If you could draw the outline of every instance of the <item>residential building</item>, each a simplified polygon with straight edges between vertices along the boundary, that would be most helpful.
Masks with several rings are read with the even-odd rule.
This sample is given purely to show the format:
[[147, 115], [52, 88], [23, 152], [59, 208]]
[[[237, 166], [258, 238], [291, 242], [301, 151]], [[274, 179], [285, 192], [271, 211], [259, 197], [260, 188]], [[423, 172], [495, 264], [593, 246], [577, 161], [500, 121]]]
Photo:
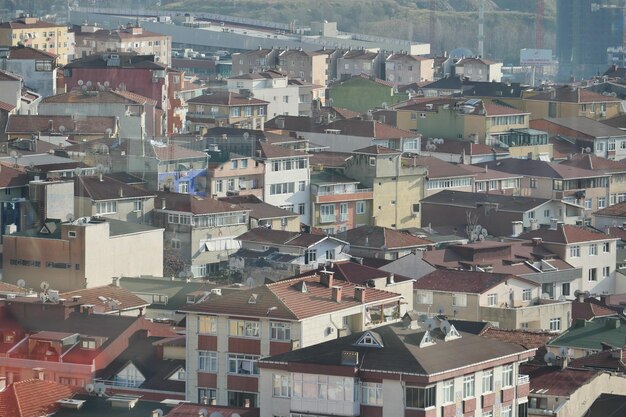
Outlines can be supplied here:
[[464, 164], [464, 168], [477, 173], [474, 186], [477, 186], [476, 181], [478, 181], [478, 172], [474, 170], [471, 164], [477, 164], [490, 161], [508, 158], [511, 157], [511, 153], [503, 148], [493, 147], [475, 142], [471, 140], [436, 138], [429, 138], [421, 141], [421, 154], [434, 157], [444, 161], [453, 163]]
[[[161, 132], [173, 133], [173, 125], [169, 122], [170, 110], [176, 107], [178, 98], [172, 92], [170, 86], [170, 74], [172, 70], [168, 69], [166, 65], [157, 61], [155, 55], [139, 55], [127, 52], [116, 52], [91, 55], [77, 59], [64, 67], [64, 79], [68, 90], [79, 89], [84, 85], [95, 88], [99, 87], [130, 91], [137, 94], [155, 101], [157, 109], [160, 110], [162, 121], [156, 131]], [[158, 132], [155, 136], [162, 135]]]
[[278, 57], [281, 51], [274, 48], [268, 49], [258, 48], [258, 49], [232, 54], [232, 72], [233, 76], [264, 72], [276, 68]]
[[411, 97], [410, 99], [396, 104], [390, 109], [375, 110], [372, 114], [373, 119], [408, 131], [417, 131], [420, 127], [420, 120], [427, 117], [425, 113], [434, 111], [438, 105], [442, 105], [455, 106], [457, 99], [445, 97]]
[[582, 116], [536, 119], [531, 122], [532, 127], [546, 131], [551, 135], [556, 135], [573, 144], [577, 147], [578, 152], [592, 153], [599, 157], [604, 158], [618, 160], [626, 158], [626, 136], [625, 132], [616, 127]]
[[542, 300], [553, 300], [574, 299], [575, 289], [580, 287], [580, 282], [583, 277], [581, 266], [575, 267], [566, 262], [555, 253], [549, 250], [539, 239], [530, 241], [522, 241], [508, 240], [503, 242], [485, 241], [474, 242], [466, 244], [451, 244], [445, 247], [423, 253], [423, 260], [438, 269], [487, 272], [517, 276], [541, 285], [540, 295]]
[[366, 258], [373, 258], [389, 260], [396, 260], [419, 250], [424, 250], [434, 245], [432, 241], [415, 236], [406, 232], [393, 229], [386, 227], [365, 225], [357, 227], [338, 234], [339, 238], [345, 241], [349, 244], [349, 252], [351, 256]]
[[386, 58], [383, 52], [372, 52], [360, 49], [361, 50], [350, 50], [344, 53], [341, 57], [337, 59], [337, 77], [341, 80], [346, 80], [353, 76], [358, 76], [362, 74], [380, 79], [383, 74], [385, 59]]
[[[267, 109], [267, 114], [271, 117], [275, 117], [279, 115], [288, 115], [297, 116], [301, 115], [298, 106], [294, 105], [300, 102], [300, 88], [298, 85], [290, 84], [288, 76], [276, 71], [265, 71], [263, 72], [246, 74], [234, 76], [227, 80], [227, 87], [229, 91], [268, 102]], [[308, 113], [303, 115], [307, 116], [311, 114], [311, 108]]]
[[626, 222], [626, 200], [622, 200], [622, 201], [610, 206], [604, 208], [597, 211], [592, 214], [594, 227], [604, 231], [607, 228], [623, 227]]
[[275, 230], [283, 230], [291, 232], [299, 232], [301, 228], [300, 220], [300, 216], [292, 211], [283, 209], [264, 202], [254, 195], [236, 195], [232, 196], [218, 198], [221, 200], [233, 204], [237, 204], [242, 207], [250, 210], [249, 217], [250, 222], [249, 226], [251, 230], [258, 227], [263, 227]]
[[15, 20], [4, 22], [0, 24], [0, 45], [9, 46], [15, 46], [22, 45], [54, 54], [58, 57], [58, 63], [61, 65], [67, 65], [74, 56], [73, 37], [69, 32], [67, 26], [63, 25], [46, 22], [33, 17], [22, 17]]
[[571, 166], [594, 171], [603, 174], [610, 175], [609, 188], [609, 199], [602, 201], [603, 197], [598, 197], [597, 206], [599, 210], [622, 201], [626, 201], [626, 164], [624, 163], [599, 157], [593, 154], [583, 153], [572, 154], [570, 158], [562, 162], [563, 165]]
[[99, 314], [94, 312], [94, 306], [83, 302], [78, 298], [61, 300], [55, 290], [49, 289], [38, 297], [18, 297], [2, 306], [3, 352], [0, 356], [0, 375], [9, 383], [39, 379], [58, 383], [63, 385], [82, 389], [96, 378], [97, 374], [113, 364], [120, 354], [134, 342], [134, 337], [142, 333], [160, 339], [177, 336], [168, 326], [153, 323], [140, 316], [122, 316], [111, 314]]
[[104, 138], [115, 138], [119, 136], [118, 121], [114, 116], [91, 116], [79, 117], [56, 115], [9, 115], [5, 130], [8, 140], [37, 138], [37, 141], [48, 142], [58, 145], [68, 140], [80, 142]]
[[557, 255], [560, 259], [577, 268], [582, 268], [582, 279], [579, 287], [573, 290], [586, 291], [596, 294], [610, 294], [615, 293], [616, 283], [615, 272], [616, 258], [616, 243], [618, 239], [599, 231], [570, 225], [559, 225], [555, 228], [540, 229], [523, 233], [518, 238], [525, 239], [540, 238], [544, 247]]
[[493, 169], [517, 175], [522, 175], [520, 190], [520, 195], [536, 198], [544, 198], [562, 200], [567, 203], [578, 205], [585, 209], [585, 217], [590, 217], [591, 212], [597, 209], [598, 203], [603, 204], [601, 198], [609, 198], [609, 188], [610, 178], [608, 174], [552, 162], [537, 160], [509, 158], [497, 161], [488, 162], [480, 165]]
[[186, 400], [194, 402], [214, 401], [219, 405], [242, 405], [270, 407], [270, 400], [259, 398], [259, 391], [263, 392], [266, 382], [259, 378], [259, 358], [294, 350], [336, 339], [338, 334], [347, 334], [377, 327], [386, 323], [398, 321], [401, 298], [399, 294], [372, 288], [364, 288], [333, 277], [333, 273], [320, 271], [316, 274], [294, 278], [226, 294], [213, 293], [207, 301], [181, 308], [187, 315], [186, 364], [188, 372], [186, 387]]
[[518, 195], [520, 189], [522, 177], [521, 175], [504, 172], [493, 169], [488, 169], [488, 167], [481, 167], [478, 162], [477, 165], [463, 165], [464, 168], [474, 174], [474, 185], [473, 192], [492, 193], [497, 193], [509, 195]]
[[[569, 224], [577, 224], [582, 218], [584, 214], [583, 208], [578, 205], [554, 199], [514, 196], [498, 194], [490, 194], [482, 192], [466, 192], [450, 190], [444, 190], [421, 200], [422, 222], [433, 227], [454, 227], [462, 231], [467, 231], [468, 239], [474, 231], [470, 229], [480, 225], [482, 229], [487, 231], [481, 233], [493, 236], [509, 236], [518, 234], [523, 230], [537, 229], [540, 225], [550, 225], [559, 221]], [[511, 226], [514, 221], [520, 229], [516, 233]]]
[[248, 230], [248, 220], [249, 210], [236, 205], [210, 198], [170, 192], [158, 192], [155, 201], [154, 224], [164, 228], [164, 246], [175, 250], [190, 269], [194, 277], [203, 277], [216, 273], [226, 267], [229, 255], [235, 252], [241, 246], [235, 238]]
[[566, 118], [582, 116], [595, 120], [601, 120], [615, 117], [621, 113], [620, 106], [620, 99], [598, 93], [581, 87], [564, 85], [566, 86], [558, 86], [548, 91], [528, 95], [523, 98], [523, 108], [529, 113], [532, 119], [559, 118]]
[[0, 165], [0, 194], [0, 209], [2, 214], [0, 217], [0, 227], [2, 231], [1, 236], [10, 232], [30, 227], [29, 208], [29, 202], [34, 200], [31, 193], [29, 200], [29, 183], [31, 179], [27, 172], [23, 169], [16, 167], [12, 164], [6, 164], [4, 163]]
[[334, 106], [348, 109], [355, 112], [364, 113], [372, 109], [390, 107], [395, 104], [403, 102], [409, 98], [407, 93], [397, 91], [392, 82], [375, 77], [360, 73], [358, 73], [339, 82], [332, 83], [328, 89], [329, 102]]
[[[423, 251], [417, 250], [411, 253], [410, 253], [379, 267], [379, 270], [407, 277], [413, 279], [418, 279], [427, 274], [435, 270], [435, 268], [423, 259]], [[412, 299], [414, 297], [407, 297]]]
[[463, 91], [463, 82], [460, 76], [450, 76], [447, 74], [446, 76], [440, 77], [435, 76], [436, 80], [421, 87], [421, 91], [424, 97], [437, 97], [458, 95], [462, 95]]
[[424, 166], [427, 170], [427, 179], [426, 184], [425, 197], [435, 194], [443, 190], [454, 190], [471, 192], [474, 187], [474, 174], [468, 170], [462, 165], [458, 165], [446, 162], [431, 156], [418, 156], [410, 158], [406, 158], [405, 161], [416, 165]]
[[[347, 244], [340, 239], [322, 234], [295, 232], [279, 229], [271, 229], [264, 227], [252, 229], [236, 238], [242, 249], [234, 253], [229, 260], [230, 269], [238, 272], [249, 280], [255, 277], [261, 278], [265, 274], [265, 280], [274, 281], [317, 269], [321, 265], [338, 261], [348, 260], [349, 256], [345, 252]], [[263, 282], [254, 282], [258, 285]]]
[[188, 130], [192, 132], [202, 132], [214, 127], [229, 127], [262, 130], [266, 120], [269, 102], [256, 98], [248, 97], [232, 92], [227, 92], [215, 91], [210, 93], [195, 97], [187, 101], [188, 109], [187, 114]]
[[155, 193], [136, 186], [131, 185], [112, 177], [106, 175], [92, 176], [81, 176], [74, 177], [74, 213], [77, 218], [96, 216], [135, 223], [151, 224], [152, 214], [153, 214]]
[[327, 48], [325, 47], [319, 50], [313, 52], [322, 55], [325, 57], [325, 61], [327, 73], [327, 78], [328, 82], [327, 85], [339, 79], [338, 74], [338, 68], [337, 64], [338, 60], [346, 51], [341, 49]]
[[278, 58], [277, 69], [291, 78], [298, 79], [310, 83], [323, 86], [327, 86], [331, 79], [329, 76], [329, 65], [326, 54], [317, 52], [308, 52], [301, 49], [287, 49], [279, 53]]
[[471, 81], [486, 82], [500, 82], [502, 78], [502, 62], [497, 62], [478, 57], [469, 57], [458, 60], [454, 65], [454, 74], [463, 78], [466, 77]]
[[310, 184], [309, 159], [310, 155], [303, 152], [288, 149], [277, 144], [272, 144], [265, 141], [259, 141], [257, 149], [257, 159], [265, 165], [264, 190], [263, 201], [278, 207], [298, 213], [302, 223], [309, 224], [311, 219], [310, 208]]
[[22, 231], [3, 236], [4, 257], [3, 280], [14, 284], [23, 279], [29, 288], [38, 288], [42, 281], [47, 281], [52, 288], [61, 291], [67, 291], [104, 285], [109, 283], [112, 277], [142, 275], [163, 276], [163, 229], [140, 224], [95, 217], [82, 217], [70, 222], [47, 221], [39, 228]]
[[447, 270], [441, 269], [426, 275], [414, 282], [415, 293], [414, 308], [417, 313], [429, 315], [435, 313], [462, 320], [479, 321], [486, 321], [495, 326], [507, 329], [540, 329], [561, 332], [567, 328], [571, 317], [571, 301], [542, 300], [541, 284], [515, 275], [488, 272]]
[[375, 145], [353, 151], [353, 157], [347, 161], [344, 173], [348, 177], [359, 181], [364, 186], [373, 189], [373, 209], [374, 225], [393, 228], [421, 227], [421, 217], [420, 202], [424, 196], [427, 171], [421, 166], [403, 163], [402, 152], [381, 146]]
[[104, 29], [96, 25], [83, 24], [74, 28], [75, 46], [75, 55], [79, 58], [85, 57], [89, 55], [116, 52], [133, 52], [139, 55], [154, 55], [156, 61], [162, 63], [167, 66], [171, 66], [171, 61], [172, 49], [171, 48], [172, 36], [148, 31], [140, 26], [129, 24], [122, 28], [113, 30]]
[[600, 317], [589, 320], [579, 319], [572, 326], [558, 337], [550, 341], [546, 346], [547, 350], [557, 356], [566, 357], [567, 360], [582, 358], [606, 350], [606, 346], [621, 346], [626, 333], [623, 318], [617, 317]]
[[[350, 416], [376, 415], [386, 417], [406, 415], [417, 416], [449, 416], [464, 412], [483, 415], [517, 416], [526, 415], [528, 390], [528, 377], [519, 373], [519, 364], [534, 356], [535, 349], [525, 349], [520, 346], [486, 339], [470, 333], [459, 331], [448, 322], [432, 321], [431, 331], [423, 325], [397, 324], [360, 332], [318, 345], [274, 355], [260, 360], [261, 417], [294, 414], [330, 414]], [[308, 388], [314, 379], [319, 389]]]
[[310, 174], [311, 187], [311, 226], [322, 229], [326, 233], [332, 235], [363, 225], [370, 224], [373, 211], [373, 190], [361, 187], [359, 181], [347, 178], [338, 173], [326, 170], [314, 171]]
[[[0, 70], [0, 99], [5, 105], [5, 109], [13, 108], [9, 111], [20, 114], [21, 112], [23, 93], [23, 78], [18, 74], [3, 70]], [[32, 113], [36, 115], [36, 112]]]
[[265, 165], [252, 157], [248, 157], [235, 154], [231, 154], [230, 160], [215, 164], [210, 163], [209, 168], [207, 173], [209, 186], [209, 194], [214, 198], [239, 195], [244, 196], [250, 195], [262, 198], [264, 187], [264, 177]]
[[21, 75], [24, 80], [24, 84], [30, 89], [43, 97], [54, 95], [57, 93], [57, 76], [58, 70], [57, 65], [58, 56], [52, 53], [37, 49], [20, 45], [4, 49], [0, 48], [0, 68]]
[[[30, 411], [55, 414], [62, 410], [62, 404], [63, 400], [73, 397], [79, 390], [75, 387], [66, 386], [55, 382], [42, 380], [38, 378], [34, 374], [35, 378], [31, 378], [11, 384], [7, 384], [6, 378], [2, 380], [3, 391], [0, 394], [2, 404], [0, 407], [0, 414], [5, 415], [11, 415], [17, 417], [24, 417], [32, 415]], [[46, 395], [42, 395], [45, 391]]]
[[403, 54], [394, 54], [386, 58], [384, 65], [384, 73], [387, 81], [392, 82], [397, 85], [408, 84], [416, 82], [432, 81], [434, 78], [433, 68], [434, 64], [433, 59], [424, 57], [411, 55], [402, 53]]
[[150, 305], [145, 300], [119, 285], [120, 277], [113, 277], [111, 284], [103, 286], [81, 289], [60, 293], [59, 297], [66, 300], [79, 301], [84, 305], [92, 305], [93, 307], [91, 312], [95, 314], [103, 314], [123, 316], [144, 316], [144, 310]]

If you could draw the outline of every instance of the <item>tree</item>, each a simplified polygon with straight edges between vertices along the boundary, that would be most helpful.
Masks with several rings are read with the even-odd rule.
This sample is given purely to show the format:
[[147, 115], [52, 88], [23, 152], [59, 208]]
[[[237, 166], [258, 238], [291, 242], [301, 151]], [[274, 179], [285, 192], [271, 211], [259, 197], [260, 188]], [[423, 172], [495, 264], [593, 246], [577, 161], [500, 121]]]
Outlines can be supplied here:
[[184, 260], [180, 251], [176, 249], [170, 248], [165, 248], [163, 256], [163, 275], [166, 277], [179, 277], [181, 273], [190, 272], [190, 264]]

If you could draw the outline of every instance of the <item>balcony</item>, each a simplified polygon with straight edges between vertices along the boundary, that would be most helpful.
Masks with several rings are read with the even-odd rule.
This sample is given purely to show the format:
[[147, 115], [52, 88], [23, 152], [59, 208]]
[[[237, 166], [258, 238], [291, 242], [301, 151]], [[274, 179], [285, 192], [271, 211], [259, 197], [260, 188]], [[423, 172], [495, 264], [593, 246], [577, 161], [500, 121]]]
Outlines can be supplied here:
[[336, 221], [336, 217], [333, 213], [333, 215], [322, 215], [324, 214], [320, 215], [320, 223], [333, 223]]
[[340, 192], [317, 189], [314, 193], [316, 203], [325, 203], [353, 201], [365, 200], [373, 198], [373, 189], [369, 188], [365, 188], [361, 189], [357, 189]]

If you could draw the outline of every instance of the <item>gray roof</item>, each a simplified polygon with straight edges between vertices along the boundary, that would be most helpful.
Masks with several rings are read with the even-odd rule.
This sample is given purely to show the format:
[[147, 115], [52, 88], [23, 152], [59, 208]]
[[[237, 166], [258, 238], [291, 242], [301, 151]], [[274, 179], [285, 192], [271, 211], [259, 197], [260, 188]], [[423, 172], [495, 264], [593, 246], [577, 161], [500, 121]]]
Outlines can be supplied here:
[[498, 211], [526, 212], [534, 209], [550, 201], [549, 199], [492, 194], [444, 190], [421, 200], [421, 204], [435, 204], [450, 205], [473, 208], [485, 203], [498, 204]]
[[536, 177], [559, 179], [572, 179], [587, 178], [607, 176], [607, 175], [589, 170], [562, 164], [537, 160], [510, 158], [476, 164], [476, 166], [485, 167], [503, 172], [507, 172], [512, 174]]
[[597, 138], [613, 136], [626, 136], [626, 132], [598, 121], [582, 116], [575, 116], [573, 117], [549, 118], [545, 119], [550, 122], [585, 134]]
[[405, 276], [415, 279], [418, 279], [427, 274], [434, 271], [434, 267], [422, 259], [422, 255], [419, 251], [416, 253], [411, 253], [389, 263], [378, 268], [383, 271]]

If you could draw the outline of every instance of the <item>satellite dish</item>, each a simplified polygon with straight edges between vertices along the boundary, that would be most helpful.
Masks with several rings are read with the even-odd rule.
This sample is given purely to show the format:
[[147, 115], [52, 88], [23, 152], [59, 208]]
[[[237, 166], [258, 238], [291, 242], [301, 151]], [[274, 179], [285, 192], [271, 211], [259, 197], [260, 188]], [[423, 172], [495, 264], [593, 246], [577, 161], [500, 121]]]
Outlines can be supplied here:
[[569, 358], [570, 354], [570, 349], [564, 346], [560, 348], [559, 352], [559, 356], [567, 358]]
[[483, 236], [486, 237], [488, 236], [488, 232], [487, 229], [483, 228], [480, 233], [482, 237]]
[[105, 81], [104, 84], [104, 85], [107, 89], [110, 85], [110, 82], [109, 81]]
[[590, 298], [591, 296], [591, 295], [589, 291], [585, 291], [584, 294], [584, 298], [587, 299], [585, 298]]
[[112, 130], [111, 128], [107, 128], [105, 131], [107, 135], [111, 135], [112, 134]]
[[106, 385], [103, 383], [96, 383], [94, 392], [100, 396], [104, 395], [104, 394], [106, 391]]
[[26, 284], [26, 281], [23, 279], [19, 279], [17, 282], [17, 286], [21, 288], [25, 288]]
[[83, 80], [78, 80], [77, 84], [80, 86], [83, 86], [84, 83]]
[[591, 148], [590, 147], [586, 147], [585, 150], [586, 153], [590, 153], [591, 152]]
[[42, 303], [45, 303], [48, 299], [47, 295], [45, 294], [47, 293], [42, 292], [40, 293], [39, 294], [39, 298]]
[[86, 85], [82, 85], [81, 88], [82, 91], [84, 92], [88, 90], [88, 86]]
[[86, 84], [87, 87], [90, 87], [94, 84], [90, 81], [87, 81]]
[[548, 293], [543, 293], [542, 295], [542, 299], [548, 299], [550, 298], [550, 294]]
[[426, 320], [425, 325], [429, 331], [434, 330], [437, 326], [437, 322], [434, 318], [430, 318]]
[[40, 288], [45, 291], [49, 289], [50, 288], [50, 284], [46, 281], [42, 281], [40, 285]]
[[95, 388], [94, 384], [90, 383], [89, 383], [85, 385], [85, 389], [87, 393], [93, 393], [95, 389]]
[[96, 169], [97, 172], [102, 173], [104, 172], [105, 168], [103, 164], [97, 164]]
[[474, 242], [478, 240], [478, 234], [474, 232], [472, 234], [471, 232], [470, 239], [473, 243]]
[[161, 417], [162, 417], [164, 412], [160, 409], [157, 409], [152, 412], [152, 416]]
[[244, 132], [243, 134], [243, 138], [246, 140], [248, 139], [250, 135], [249, 134], [248, 132]]
[[386, 102], [382, 102], [381, 105], [384, 109], [388, 109], [388, 103]]
[[13, 150], [10, 153], [10, 157], [16, 159], [14, 158], [18, 158], [18, 154], [17, 151]]
[[437, 314], [439, 315], [443, 315], [445, 312], [445, 308], [441, 305], [437, 307]]
[[68, 213], [66, 216], [66, 220], [69, 222], [73, 222], [74, 218], [74, 215], [72, 213]]
[[446, 335], [447, 335], [451, 328], [451, 324], [446, 320], [443, 320], [440, 325], [440, 330]]
[[49, 295], [49, 297], [50, 301], [54, 302], [58, 302], [59, 300], [59, 296], [58, 292], [53, 292], [51, 291]]
[[76, 176], [80, 176], [83, 172], [83, 171], [80, 167], [76, 167], [74, 170], [75, 177]]
[[556, 356], [551, 352], [547, 352], [544, 356], [544, 362], [545, 362], [550, 365], [556, 361]]
[[66, 132], [65, 131], [66, 129], [64, 125], [60, 125], [58, 129], [60, 133]]
[[578, 297], [583, 293], [579, 290], [575, 290], [574, 295], [576, 297]]

